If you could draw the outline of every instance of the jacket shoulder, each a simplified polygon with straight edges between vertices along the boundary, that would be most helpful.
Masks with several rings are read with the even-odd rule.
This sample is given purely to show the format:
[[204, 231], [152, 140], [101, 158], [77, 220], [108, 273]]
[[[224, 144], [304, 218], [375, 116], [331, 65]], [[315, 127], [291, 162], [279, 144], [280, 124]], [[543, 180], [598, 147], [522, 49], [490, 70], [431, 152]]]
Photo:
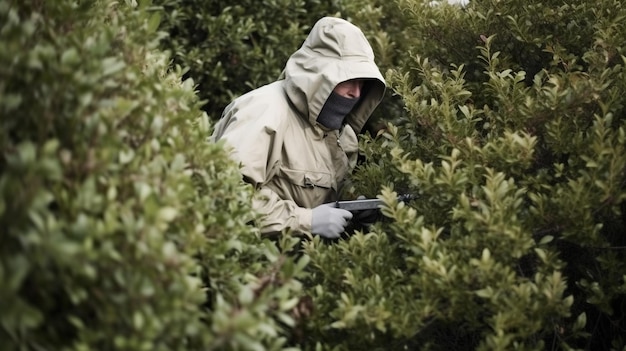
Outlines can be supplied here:
[[280, 81], [257, 88], [235, 99], [231, 104], [226, 107], [223, 116], [230, 119], [235, 118], [241, 122], [261, 124], [271, 127], [278, 128], [288, 122], [292, 114], [288, 98]]

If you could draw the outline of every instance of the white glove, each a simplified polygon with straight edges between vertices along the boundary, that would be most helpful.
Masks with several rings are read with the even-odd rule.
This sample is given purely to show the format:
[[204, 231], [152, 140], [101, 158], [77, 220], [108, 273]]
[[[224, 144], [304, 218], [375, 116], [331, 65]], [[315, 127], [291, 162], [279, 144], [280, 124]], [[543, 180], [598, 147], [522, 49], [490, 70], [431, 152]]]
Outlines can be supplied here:
[[334, 207], [333, 202], [315, 207], [312, 211], [312, 224], [311, 222], [312, 233], [327, 238], [338, 238], [344, 230], [349, 221], [353, 217], [352, 213], [346, 210]]

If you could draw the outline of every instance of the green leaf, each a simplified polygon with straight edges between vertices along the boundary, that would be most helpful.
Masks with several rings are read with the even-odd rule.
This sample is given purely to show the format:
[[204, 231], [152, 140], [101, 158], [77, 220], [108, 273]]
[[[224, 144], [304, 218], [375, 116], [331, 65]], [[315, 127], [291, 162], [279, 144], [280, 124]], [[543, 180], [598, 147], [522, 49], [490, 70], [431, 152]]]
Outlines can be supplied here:
[[148, 31], [150, 32], [154, 32], [158, 29], [161, 22], [161, 13], [159, 12], [154, 12], [150, 17], [148, 23]]

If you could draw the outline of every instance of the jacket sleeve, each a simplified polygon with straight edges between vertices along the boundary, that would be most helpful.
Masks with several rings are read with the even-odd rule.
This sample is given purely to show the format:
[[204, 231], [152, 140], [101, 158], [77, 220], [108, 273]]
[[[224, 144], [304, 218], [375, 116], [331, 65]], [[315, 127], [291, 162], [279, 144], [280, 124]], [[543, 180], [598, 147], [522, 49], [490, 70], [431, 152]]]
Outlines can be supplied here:
[[261, 187], [253, 199], [253, 208], [261, 214], [260, 225], [261, 233], [265, 235], [274, 235], [282, 233], [283, 230], [290, 229], [293, 235], [302, 235], [311, 233], [312, 210], [307, 208], [299, 207], [294, 201], [280, 199], [277, 194], [267, 187]]
[[253, 209], [261, 215], [259, 226], [263, 235], [271, 235], [278, 234], [289, 228], [296, 236], [311, 232], [311, 220], [312, 210], [298, 206], [294, 201], [281, 199], [271, 188], [266, 185], [276, 173], [280, 164], [280, 158], [282, 146], [281, 120], [268, 118], [268, 111], [255, 106], [254, 108], [246, 107], [246, 113], [231, 106], [232, 109], [221, 118], [212, 137], [213, 141], [224, 140], [230, 149], [231, 156], [235, 161], [240, 163], [242, 175], [245, 181], [253, 185], [256, 191], [252, 203]]

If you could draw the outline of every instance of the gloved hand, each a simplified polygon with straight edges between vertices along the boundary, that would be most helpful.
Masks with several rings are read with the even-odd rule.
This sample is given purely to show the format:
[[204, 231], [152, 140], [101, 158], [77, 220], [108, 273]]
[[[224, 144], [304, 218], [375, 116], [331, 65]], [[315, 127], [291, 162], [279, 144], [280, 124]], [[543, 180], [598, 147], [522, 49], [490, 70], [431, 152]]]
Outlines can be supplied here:
[[311, 225], [312, 229], [312, 233], [327, 238], [331, 238], [331, 239], [340, 237], [349, 221], [353, 217], [352, 213], [346, 210], [334, 207], [333, 202], [315, 207], [312, 211], [312, 221]]

